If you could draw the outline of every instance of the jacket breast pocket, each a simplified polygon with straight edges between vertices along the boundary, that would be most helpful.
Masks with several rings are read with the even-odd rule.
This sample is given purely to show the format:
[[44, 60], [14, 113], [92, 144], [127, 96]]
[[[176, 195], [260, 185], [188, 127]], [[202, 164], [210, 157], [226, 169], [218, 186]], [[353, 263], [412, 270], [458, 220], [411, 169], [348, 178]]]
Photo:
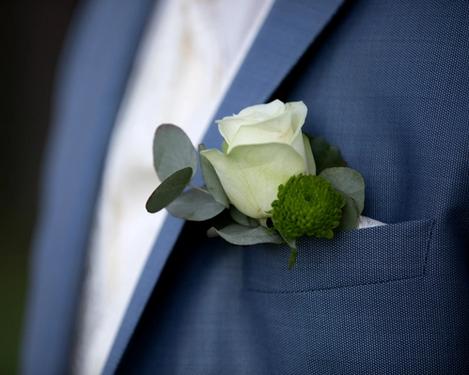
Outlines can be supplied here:
[[287, 270], [289, 250], [286, 246], [274, 246], [266, 244], [248, 247], [244, 250], [244, 289], [253, 292], [276, 293], [293, 293], [381, 283], [404, 279], [420, 277], [424, 275], [434, 222], [433, 219], [405, 222], [370, 228], [340, 232], [331, 240], [304, 238], [298, 241], [298, 259], [293, 269]]

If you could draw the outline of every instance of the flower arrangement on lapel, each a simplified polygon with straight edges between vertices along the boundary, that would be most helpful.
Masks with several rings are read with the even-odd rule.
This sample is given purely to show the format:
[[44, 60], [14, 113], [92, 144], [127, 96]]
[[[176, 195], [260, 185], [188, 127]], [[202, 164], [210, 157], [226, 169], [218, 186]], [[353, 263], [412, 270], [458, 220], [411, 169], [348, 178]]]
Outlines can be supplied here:
[[[347, 167], [338, 149], [330, 145], [322, 138], [317, 138], [301, 132], [307, 113], [307, 106], [302, 102], [285, 103], [277, 100], [270, 103], [253, 106], [243, 109], [240, 113], [217, 121], [220, 133], [224, 139], [221, 149], [206, 149], [205, 145], [200, 145], [197, 152], [186, 134], [175, 125], [165, 124], [159, 126], [155, 134], [153, 148], [155, 169], [161, 183], [150, 196], [145, 207], [151, 214], [166, 208], [173, 216], [198, 222], [213, 219], [213, 226], [206, 232], [210, 236], [219, 236], [230, 243], [243, 246], [264, 243], [287, 244], [290, 248], [289, 269], [295, 264], [297, 255], [296, 239], [305, 236], [332, 239], [335, 231], [356, 228], [364, 205], [365, 183], [360, 173]], [[191, 180], [196, 180], [198, 163], [202, 173], [203, 187], [192, 187]]]

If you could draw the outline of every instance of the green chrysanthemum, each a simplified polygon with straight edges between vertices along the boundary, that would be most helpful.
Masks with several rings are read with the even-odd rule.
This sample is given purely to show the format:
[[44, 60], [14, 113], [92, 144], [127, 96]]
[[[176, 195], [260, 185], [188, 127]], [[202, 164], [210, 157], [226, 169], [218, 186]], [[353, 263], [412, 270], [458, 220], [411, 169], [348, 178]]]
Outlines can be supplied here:
[[277, 198], [272, 204], [272, 219], [274, 226], [285, 239], [295, 239], [305, 235], [331, 239], [334, 235], [333, 230], [339, 226], [345, 201], [344, 197], [337, 191], [333, 187], [326, 179], [320, 176], [306, 175], [301, 174], [292, 177], [283, 185], [279, 186]]

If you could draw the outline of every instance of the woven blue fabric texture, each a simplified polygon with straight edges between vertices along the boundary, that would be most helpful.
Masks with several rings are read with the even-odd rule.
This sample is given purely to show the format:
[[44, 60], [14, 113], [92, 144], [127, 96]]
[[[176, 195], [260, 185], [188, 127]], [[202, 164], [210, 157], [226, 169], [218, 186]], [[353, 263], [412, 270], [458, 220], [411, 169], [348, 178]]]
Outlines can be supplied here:
[[[287, 270], [288, 249], [267, 245], [239, 248], [201, 236], [203, 225], [187, 225], [153, 294], [119, 367], [120, 373], [222, 374], [469, 374], [469, 297], [467, 264], [469, 196], [469, 3], [430, 1], [354, 1], [345, 4], [308, 50], [273, 96], [285, 100], [304, 100], [309, 109], [305, 131], [324, 137], [340, 148], [349, 164], [363, 173], [367, 184], [365, 214], [392, 225], [342, 233], [332, 241], [305, 239], [300, 242], [298, 264], [291, 272]], [[272, 28], [283, 23], [281, 12], [272, 21]], [[259, 71], [253, 66], [253, 72], [268, 80], [269, 71]]]
[[[304, 130], [339, 147], [350, 166], [362, 172], [366, 182], [365, 214], [390, 225], [340, 233], [332, 240], [302, 239], [299, 243], [298, 264], [288, 272], [288, 248], [274, 245], [238, 247], [205, 236], [207, 224], [168, 220], [149, 257], [105, 367], [104, 374], [465, 374], [469, 373], [469, 69], [469, 1], [409, 0], [382, 1], [362, 0], [277, 0], [215, 117], [238, 112], [243, 107], [277, 98], [284, 101], [303, 100], [309, 111]], [[36, 237], [28, 315], [24, 341], [23, 374], [64, 374], [69, 370], [86, 250], [109, 137], [146, 19], [153, 6], [152, 0], [88, 0], [75, 26], [63, 61], [56, 103], [55, 130], [51, 140], [45, 172], [41, 218]], [[209, 147], [219, 146], [220, 138], [213, 126], [203, 141]]]

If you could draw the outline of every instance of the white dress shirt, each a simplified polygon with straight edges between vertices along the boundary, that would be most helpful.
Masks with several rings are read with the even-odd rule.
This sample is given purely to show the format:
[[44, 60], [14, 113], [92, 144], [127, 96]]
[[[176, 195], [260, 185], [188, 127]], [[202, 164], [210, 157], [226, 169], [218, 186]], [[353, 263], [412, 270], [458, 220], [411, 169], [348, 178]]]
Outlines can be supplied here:
[[102, 369], [144, 264], [167, 213], [147, 214], [144, 203], [158, 183], [152, 164], [152, 139], [156, 126], [161, 123], [173, 123], [183, 128], [196, 146], [200, 142], [223, 96], [244, 58], [274, 0], [159, 0], [140, 48], [116, 122], [108, 153], [89, 252], [88, 269], [83, 296], [80, 328], [75, 357], [74, 372], [81, 374], [98, 374]]

